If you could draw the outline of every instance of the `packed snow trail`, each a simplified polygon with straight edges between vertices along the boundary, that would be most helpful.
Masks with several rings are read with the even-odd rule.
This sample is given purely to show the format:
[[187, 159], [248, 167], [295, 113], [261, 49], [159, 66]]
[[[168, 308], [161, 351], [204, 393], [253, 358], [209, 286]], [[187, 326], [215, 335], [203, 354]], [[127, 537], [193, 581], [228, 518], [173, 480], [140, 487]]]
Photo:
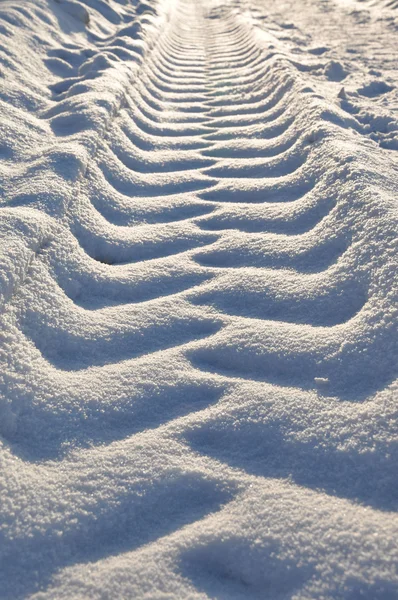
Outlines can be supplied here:
[[[0, 64], [2, 72], [0, 143], [0, 293], [1, 305], [0, 382], [1, 502], [0, 597], [5, 598], [229, 598], [389, 600], [398, 596], [397, 365], [397, 130], [394, 69], [361, 80], [358, 94], [348, 58], [338, 60], [318, 43], [314, 19], [328, 6], [329, 41], [337, 35], [339, 19], [354, 38], [358, 3], [303, 1], [303, 10], [285, 2], [186, 0], [123, 3], [115, 0], [6, 0], [0, 4]], [[371, 38], [381, 13], [393, 30], [396, 5], [372, 1], [357, 44]], [[393, 38], [380, 33], [382, 50]], [[374, 61], [383, 62], [374, 39]]]

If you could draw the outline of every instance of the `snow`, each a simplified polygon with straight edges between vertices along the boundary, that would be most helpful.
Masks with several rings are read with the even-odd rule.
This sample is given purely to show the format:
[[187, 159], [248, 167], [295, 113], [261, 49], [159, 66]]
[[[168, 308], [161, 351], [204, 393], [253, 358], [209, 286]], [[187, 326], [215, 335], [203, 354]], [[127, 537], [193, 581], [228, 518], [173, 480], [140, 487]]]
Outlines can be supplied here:
[[321, 600], [393, 600], [398, 596], [397, 243], [398, 143], [397, 2], [378, 0], [78, 0], [3, 0], [0, 4], [0, 495], [0, 597], [5, 599], [206, 598]]

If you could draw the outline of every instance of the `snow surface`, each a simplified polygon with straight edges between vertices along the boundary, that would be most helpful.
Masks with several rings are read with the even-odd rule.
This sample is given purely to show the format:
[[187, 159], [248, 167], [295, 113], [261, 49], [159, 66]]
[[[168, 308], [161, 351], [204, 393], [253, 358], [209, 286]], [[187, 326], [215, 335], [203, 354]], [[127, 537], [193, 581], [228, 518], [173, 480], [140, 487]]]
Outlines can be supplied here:
[[6, 599], [215, 598], [285, 600], [395, 600], [398, 596], [398, 383], [397, 205], [398, 183], [398, 2], [391, 0], [5, 0], [0, 3], [0, 308], [0, 597]]

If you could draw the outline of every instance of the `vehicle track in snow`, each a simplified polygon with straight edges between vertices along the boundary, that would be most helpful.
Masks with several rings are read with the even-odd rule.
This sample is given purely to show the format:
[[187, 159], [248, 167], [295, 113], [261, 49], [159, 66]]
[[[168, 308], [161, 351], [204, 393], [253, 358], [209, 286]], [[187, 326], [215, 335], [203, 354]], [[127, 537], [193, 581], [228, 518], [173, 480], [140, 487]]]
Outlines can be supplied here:
[[[308, 80], [309, 61], [296, 57], [272, 29], [260, 28], [247, 3], [176, 0], [159, 16], [144, 3], [121, 19], [116, 3], [104, 4], [106, 27], [93, 22], [87, 48], [77, 41], [54, 45], [47, 53], [47, 65], [57, 77], [33, 112], [29, 153], [18, 164], [3, 150], [2, 171], [5, 179], [3, 233], [5, 248], [2, 371], [7, 394], [3, 408], [4, 468], [13, 473], [6, 496], [18, 506], [15, 519], [7, 518], [3, 546], [7, 575], [3, 582], [5, 597], [152, 597], [165, 593], [172, 597], [261, 597], [266, 588], [276, 597], [335, 597], [340, 592], [376, 595], [394, 590], [393, 561], [398, 523], [395, 467], [396, 449], [388, 435], [395, 410], [392, 400], [396, 375], [396, 211], [392, 205], [397, 186], [395, 155], [365, 137], [357, 120], [329, 102]], [[17, 136], [7, 142], [12, 157], [22, 143]], [[337, 581], [330, 564], [340, 559], [344, 566]], [[342, 535], [350, 538], [342, 549]]]

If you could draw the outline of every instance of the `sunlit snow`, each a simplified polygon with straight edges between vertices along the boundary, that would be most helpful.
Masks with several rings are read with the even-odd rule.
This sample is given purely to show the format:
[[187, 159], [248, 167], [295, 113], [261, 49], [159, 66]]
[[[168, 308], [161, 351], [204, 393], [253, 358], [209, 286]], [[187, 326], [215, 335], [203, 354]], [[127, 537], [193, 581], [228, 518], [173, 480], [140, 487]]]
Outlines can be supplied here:
[[398, 1], [392, 0], [1, 0], [0, 5], [0, 598], [6, 600], [142, 599], [393, 600], [398, 599], [398, 336], [397, 235], [398, 213]]

